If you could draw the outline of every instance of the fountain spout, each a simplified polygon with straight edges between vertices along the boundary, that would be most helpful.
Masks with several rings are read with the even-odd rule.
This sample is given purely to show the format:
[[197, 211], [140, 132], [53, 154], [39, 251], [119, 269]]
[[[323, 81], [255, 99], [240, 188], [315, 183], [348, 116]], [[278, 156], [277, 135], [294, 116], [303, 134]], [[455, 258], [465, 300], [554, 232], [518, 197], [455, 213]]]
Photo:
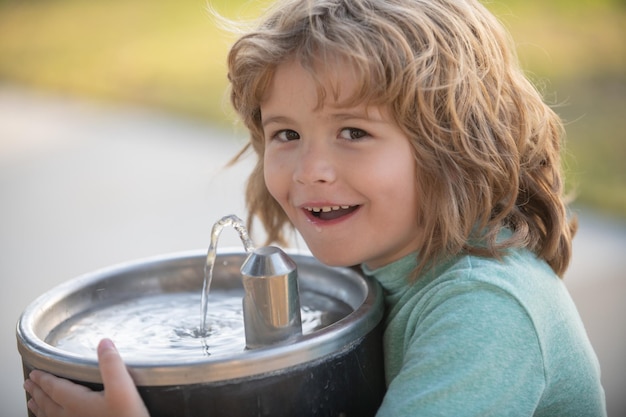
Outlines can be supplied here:
[[244, 289], [243, 310], [246, 344], [247, 348], [252, 349], [293, 340], [302, 335], [302, 329], [296, 263], [279, 248], [268, 246], [255, 249], [249, 253], [241, 268]]
[[217, 221], [212, 228], [210, 245], [207, 254], [205, 266], [205, 277], [202, 294], [202, 314], [201, 335], [208, 335], [207, 311], [208, 307], [208, 299], [216, 256], [217, 241], [224, 226], [232, 226], [239, 234], [248, 256], [241, 267], [242, 280], [245, 293], [243, 303], [244, 328], [247, 348], [253, 349], [295, 339], [302, 334], [301, 318], [296, 264], [288, 255], [278, 248], [270, 246], [255, 249], [242, 220], [234, 215], [228, 215]]

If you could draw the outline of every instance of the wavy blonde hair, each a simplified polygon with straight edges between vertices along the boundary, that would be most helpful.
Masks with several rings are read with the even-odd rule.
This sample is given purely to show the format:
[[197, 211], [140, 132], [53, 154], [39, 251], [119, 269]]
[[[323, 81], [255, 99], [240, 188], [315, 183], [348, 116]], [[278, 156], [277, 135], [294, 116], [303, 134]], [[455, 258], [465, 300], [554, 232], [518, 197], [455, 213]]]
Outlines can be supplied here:
[[[250, 132], [250, 141], [241, 154], [251, 147], [259, 157], [247, 184], [246, 195], [250, 228], [254, 217], [259, 219], [268, 233], [268, 242], [284, 242], [288, 218], [266, 188], [263, 173], [264, 137], [261, 122], [260, 105], [277, 66], [290, 59], [296, 59], [315, 76], [316, 63], [335, 57], [347, 60], [360, 81], [350, 101], [388, 106], [394, 118], [409, 137], [418, 169], [417, 182], [423, 206], [416, 215], [424, 232], [417, 274], [440, 260], [464, 253], [500, 257], [506, 249], [515, 246], [527, 247], [546, 261], [562, 277], [571, 257], [571, 241], [577, 224], [567, 219], [560, 162], [560, 146], [563, 133], [562, 123], [520, 69], [513, 46], [506, 31], [491, 13], [476, 0], [280, 0], [261, 20], [256, 28], [240, 37], [233, 46], [228, 57], [228, 75], [231, 85], [231, 102]], [[504, 227], [514, 232], [506, 241], [498, 241], [497, 236]]]

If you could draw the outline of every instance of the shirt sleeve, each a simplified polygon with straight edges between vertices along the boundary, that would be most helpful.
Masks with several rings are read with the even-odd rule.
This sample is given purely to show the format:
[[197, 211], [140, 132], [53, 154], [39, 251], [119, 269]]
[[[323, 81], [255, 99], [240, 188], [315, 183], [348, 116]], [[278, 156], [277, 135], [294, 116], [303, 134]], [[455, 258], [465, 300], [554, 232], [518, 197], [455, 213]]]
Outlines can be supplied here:
[[404, 357], [400, 371], [390, 383], [377, 417], [420, 416], [532, 416], [545, 385], [544, 368], [540, 344], [531, 318], [515, 298], [500, 288], [489, 284], [472, 282], [468, 283], [451, 283], [429, 295], [429, 299], [411, 313], [404, 339]]

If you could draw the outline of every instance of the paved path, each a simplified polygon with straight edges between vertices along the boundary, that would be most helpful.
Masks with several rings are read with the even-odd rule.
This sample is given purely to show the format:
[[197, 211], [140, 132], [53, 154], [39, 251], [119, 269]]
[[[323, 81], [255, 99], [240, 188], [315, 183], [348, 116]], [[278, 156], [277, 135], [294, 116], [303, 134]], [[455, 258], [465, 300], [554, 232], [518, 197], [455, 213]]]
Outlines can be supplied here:
[[[36, 297], [57, 284], [83, 273], [120, 262], [157, 254], [207, 247], [210, 226], [222, 215], [234, 213], [244, 217], [243, 185], [250, 163], [223, 170], [223, 165], [242, 145], [242, 135], [154, 112], [132, 108], [111, 108], [74, 100], [31, 93], [0, 86], [0, 276], [3, 284], [0, 299], [1, 368], [0, 401], [3, 417], [24, 417], [26, 413], [22, 388], [21, 361], [16, 349], [14, 330], [19, 314]], [[581, 228], [575, 243], [574, 260], [566, 281], [579, 308], [601, 362], [610, 415], [625, 416], [626, 358], [626, 326], [622, 323], [626, 310], [626, 224], [584, 212], [581, 217]], [[226, 230], [220, 245], [239, 245], [237, 237]]]

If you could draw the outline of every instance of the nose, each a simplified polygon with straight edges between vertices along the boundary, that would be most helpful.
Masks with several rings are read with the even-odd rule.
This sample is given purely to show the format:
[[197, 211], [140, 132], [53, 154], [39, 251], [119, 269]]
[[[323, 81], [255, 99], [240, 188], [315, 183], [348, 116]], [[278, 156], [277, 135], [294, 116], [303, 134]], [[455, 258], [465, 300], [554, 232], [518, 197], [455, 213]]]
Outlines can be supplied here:
[[326, 143], [317, 143], [313, 141], [308, 142], [302, 141], [298, 154], [293, 176], [294, 181], [301, 184], [330, 183], [334, 182], [337, 176], [335, 159], [332, 152], [332, 146]]

